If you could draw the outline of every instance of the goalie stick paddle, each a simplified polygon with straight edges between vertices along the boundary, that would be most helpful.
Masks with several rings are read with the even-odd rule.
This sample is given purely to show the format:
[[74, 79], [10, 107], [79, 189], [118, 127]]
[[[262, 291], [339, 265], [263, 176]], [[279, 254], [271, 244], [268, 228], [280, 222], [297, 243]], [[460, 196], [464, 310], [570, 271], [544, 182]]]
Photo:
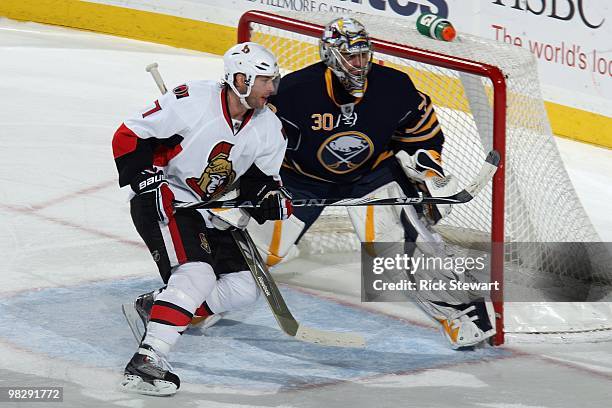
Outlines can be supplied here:
[[[297, 199], [292, 199], [292, 206], [297, 207], [352, 206], [385, 205], [408, 205], [431, 204], [462, 204], [471, 201], [487, 184], [492, 178], [498, 168], [500, 160], [500, 156], [497, 151], [491, 150], [484, 162], [483, 165], [475, 179], [462, 190], [457, 193], [450, 196], [442, 197], [432, 197], [421, 195], [414, 197], [381, 198], [369, 197], [344, 199], [346, 198], [331, 198]], [[184, 203], [180, 202], [175, 203], [175, 209], [207, 209], [230, 208], [256, 208], [257, 204], [252, 201], [248, 201], [227, 200], [225, 201], [219, 201]]]
[[247, 231], [243, 230], [233, 230], [231, 233], [249, 267], [255, 281], [263, 293], [270, 308], [281, 329], [288, 335], [305, 342], [329, 346], [348, 347], [365, 347], [365, 341], [362, 336], [354, 333], [345, 333], [319, 330], [302, 325], [294, 318], [287, 306], [276, 284], [249, 235]]

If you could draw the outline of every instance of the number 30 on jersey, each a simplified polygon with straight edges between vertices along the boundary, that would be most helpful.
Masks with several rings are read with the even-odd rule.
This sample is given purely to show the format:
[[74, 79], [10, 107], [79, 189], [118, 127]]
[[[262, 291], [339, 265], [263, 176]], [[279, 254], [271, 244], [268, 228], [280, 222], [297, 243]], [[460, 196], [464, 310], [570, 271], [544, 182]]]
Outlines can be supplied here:
[[334, 124], [334, 119], [333, 114], [329, 113], [325, 113], [321, 114], [317, 113], [310, 116], [313, 120], [313, 124], [311, 127], [312, 130], [323, 130], [327, 131], [331, 130], [335, 127]]

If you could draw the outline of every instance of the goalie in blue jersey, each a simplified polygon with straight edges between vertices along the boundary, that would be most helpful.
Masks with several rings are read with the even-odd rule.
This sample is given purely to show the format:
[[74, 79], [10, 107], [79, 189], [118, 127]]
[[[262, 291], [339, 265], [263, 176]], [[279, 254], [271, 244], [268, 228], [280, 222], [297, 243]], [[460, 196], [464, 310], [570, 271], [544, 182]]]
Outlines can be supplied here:
[[[281, 171], [284, 186], [292, 193], [294, 199], [338, 197], [344, 198], [417, 196], [417, 189], [435, 197], [453, 195], [458, 189], [456, 179], [444, 171], [441, 158], [445, 138], [430, 97], [417, 89], [408, 75], [398, 70], [372, 63], [372, 45], [365, 27], [353, 18], [338, 18], [326, 25], [320, 43], [321, 61], [282, 77], [277, 95], [271, 97], [269, 106], [281, 120], [288, 145]], [[348, 215], [361, 242], [406, 242], [411, 256], [444, 256], [444, 242], [432, 227], [452, 211], [450, 205], [420, 206], [385, 206], [347, 207]], [[471, 347], [483, 342], [495, 334], [483, 299], [449, 293], [434, 296], [417, 293], [415, 299], [422, 309], [437, 322], [453, 348]], [[296, 207], [292, 216], [285, 220], [256, 225], [251, 223], [248, 229], [270, 267], [283, 261], [322, 212], [322, 207]], [[454, 270], [433, 273], [432, 278], [450, 281], [457, 277]], [[207, 310], [207, 321], [224, 310]]]

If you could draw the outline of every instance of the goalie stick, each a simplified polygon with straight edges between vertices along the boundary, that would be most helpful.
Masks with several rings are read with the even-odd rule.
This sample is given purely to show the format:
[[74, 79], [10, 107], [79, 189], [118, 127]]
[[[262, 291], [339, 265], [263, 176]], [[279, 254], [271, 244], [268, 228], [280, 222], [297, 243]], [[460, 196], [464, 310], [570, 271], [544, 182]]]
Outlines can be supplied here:
[[[421, 193], [416, 197], [377, 198], [373, 197], [355, 198], [346, 199], [340, 198], [293, 199], [291, 204], [295, 207], [313, 207], [336, 206], [347, 206], [345, 207], [376, 205], [407, 205], [430, 204], [462, 204], [471, 201], [488, 183], [492, 178], [498, 168], [500, 160], [500, 154], [495, 150], [491, 150], [486, 158], [478, 174], [472, 182], [462, 190], [457, 193], [450, 196], [442, 197], [433, 197], [425, 196]], [[219, 201], [184, 203], [180, 202], [175, 203], [175, 209], [205, 209], [228, 208], [256, 208], [258, 204], [251, 201], [225, 200], [227, 201]]]
[[325, 331], [305, 326], [296, 321], [287, 306], [274, 280], [262, 259], [255, 245], [246, 230], [237, 229], [231, 232], [234, 239], [248, 265], [254, 279], [264, 295], [273, 315], [284, 332], [298, 340], [321, 345], [344, 347], [365, 347], [365, 340], [360, 334]]
[[[282, 330], [290, 336], [302, 341], [329, 346], [348, 347], [365, 347], [365, 341], [362, 336], [354, 333], [343, 333], [319, 330], [302, 325], [294, 318], [287, 306], [275, 282], [262, 259], [255, 245], [246, 230], [235, 230], [231, 233], [245, 260], [256, 283], [263, 293], [274, 316]], [[158, 69], [158, 63], [151, 63], [144, 69], [150, 73], [162, 94], [167, 93], [167, 89]], [[130, 326], [135, 336], [138, 337], [131, 324]], [[130, 319], [126, 313], [129, 323]]]

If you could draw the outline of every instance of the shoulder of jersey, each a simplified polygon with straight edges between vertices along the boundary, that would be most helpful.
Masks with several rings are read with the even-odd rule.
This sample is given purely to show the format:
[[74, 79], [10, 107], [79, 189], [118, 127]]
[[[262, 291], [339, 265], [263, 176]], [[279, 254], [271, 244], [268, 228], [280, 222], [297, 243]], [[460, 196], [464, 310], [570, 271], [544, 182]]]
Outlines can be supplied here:
[[369, 77], [372, 76], [378, 80], [381, 80], [387, 83], [392, 83], [400, 85], [404, 82], [411, 82], [409, 76], [405, 73], [394, 68], [381, 65], [377, 64], [372, 64], [372, 68]]
[[218, 81], [210, 80], [191, 80], [177, 86], [169, 91], [176, 99], [182, 102], [188, 102], [189, 100], [205, 98], [219, 93], [221, 88]]
[[289, 89], [300, 87], [309, 88], [313, 82], [320, 82], [324, 80], [324, 75], [326, 68], [325, 64], [323, 62], [319, 62], [290, 73], [284, 76], [281, 81], [281, 86], [279, 92], [283, 92]]
[[160, 98], [160, 102], [162, 102], [162, 106], [169, 106], [185, 108], [192, 104], [195, 99], [198, 99], [200, 104], [202, 103], [201, 96], [205, 95], [208, 92], [202, 92], [201, 86], [199, 86], [193, 81], [189, 81], [178, 84], [171, 88]]
[[281, 121], [277, 116], [274, 109], [269, 106], [267, 106], [260, 110], [255, 114], [259, 117], [262, 122], [266, 122], [269, 126], [276, 127], [282, 127]]
[[167, 103], [173, 106], [175, 111], [187, 124], [191, 124], [204, 114], [211, 111], [205, 107], [220, 101], [219, 96], [220, 92], [219, 82], [204, 80], [196, 80], [186, 82], [176, 86], [168, 91], [164, 97]]

